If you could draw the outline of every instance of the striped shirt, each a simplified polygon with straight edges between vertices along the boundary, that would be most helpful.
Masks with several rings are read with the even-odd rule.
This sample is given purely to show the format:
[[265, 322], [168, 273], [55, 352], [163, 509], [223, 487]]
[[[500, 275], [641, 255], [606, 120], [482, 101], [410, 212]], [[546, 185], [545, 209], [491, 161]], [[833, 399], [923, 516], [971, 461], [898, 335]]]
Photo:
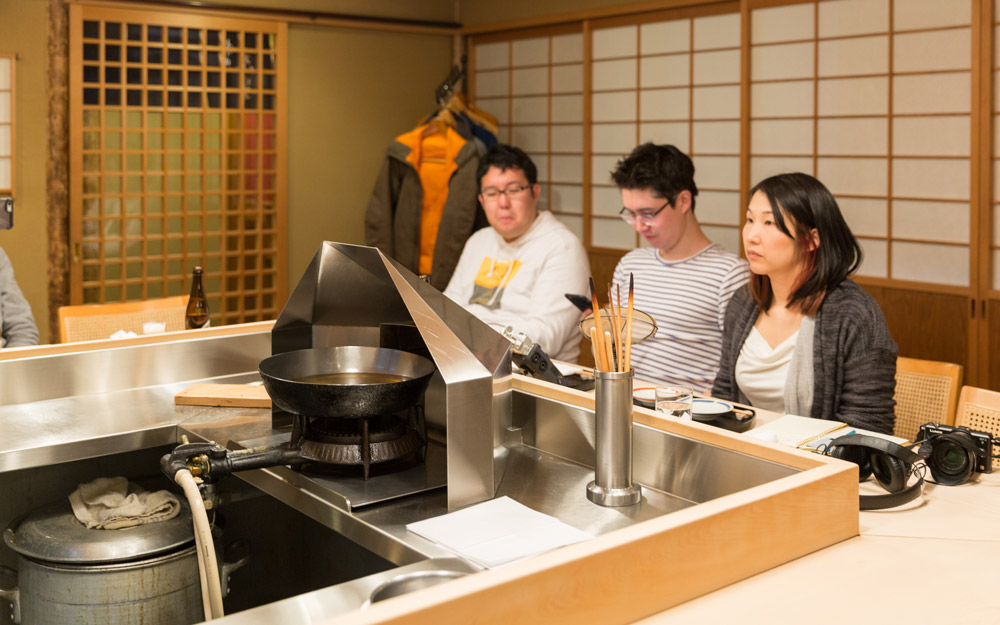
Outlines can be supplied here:
[[676, 261], [664, 261], [654, 248], [640, 248], [626, 254], [615, 268], [614, 281], [621, 286], [623, 294], [627, 292], [630, 272], [634, 275], [634, 308], [653, 316], [658, 326], [655, 336], [633, 346], [631, 360], [637, 378], [657, 383], [688, 386], [699, 392], [710, 389], [718, 369], [722, 345], [722, 332], [726, 307], [734, 292], [748, 280], [749, 270], [746, 262], [713, 243], [691, 257]]

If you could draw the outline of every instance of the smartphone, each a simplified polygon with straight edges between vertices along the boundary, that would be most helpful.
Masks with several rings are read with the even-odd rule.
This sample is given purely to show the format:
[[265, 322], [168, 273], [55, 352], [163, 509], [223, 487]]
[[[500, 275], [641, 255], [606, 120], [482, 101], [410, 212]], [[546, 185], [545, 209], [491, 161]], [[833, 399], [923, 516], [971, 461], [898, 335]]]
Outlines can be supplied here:
[[563, 295], [579, 309], [582, 311], [587, 311], [592, 309], [592, 303], [590, 298], [583, 295], [567, 293]]

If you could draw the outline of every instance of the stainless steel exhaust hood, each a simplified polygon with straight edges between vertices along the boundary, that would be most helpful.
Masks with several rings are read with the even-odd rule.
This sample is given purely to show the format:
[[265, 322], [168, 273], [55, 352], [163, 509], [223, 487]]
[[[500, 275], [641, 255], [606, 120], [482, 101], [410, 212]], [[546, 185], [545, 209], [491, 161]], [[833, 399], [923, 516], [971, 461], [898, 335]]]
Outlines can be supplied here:
[[[447, 452], [447, 488], [449, 509], [455, 509], [493, 498], [503, 475], [507, 456], [503, 437], [511, 422], [511, 343], [484, 323], [376, 248], [331, 242], [323, 242], [277, 320], [272, 332], [272, 354], [299, 349], [352, 345], [426, 349], [438, 370], [425, 397], [426, 421], [444, 432]], [[419, 345], [399, 345], [417, 335]], [[276, 413], [276, 423], [284, 418]]]

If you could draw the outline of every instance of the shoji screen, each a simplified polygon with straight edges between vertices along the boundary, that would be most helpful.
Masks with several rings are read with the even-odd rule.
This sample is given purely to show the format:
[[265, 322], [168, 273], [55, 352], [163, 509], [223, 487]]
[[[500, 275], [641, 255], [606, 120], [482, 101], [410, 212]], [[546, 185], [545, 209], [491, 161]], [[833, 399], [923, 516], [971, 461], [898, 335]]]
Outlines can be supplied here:
[[536, 164], [542, 192], [539, 208], [547, 208], [583, 240], [583, 37], [577, 26], [574, 32], [557, 32], [471, 45], [472, 55], [475, 105], [499, 118], [501, 140], [524, 149]]
[[751, 123], [750, 162], [751, 184], [772, 173], [796, 170], [814, 174], [832, 190], [866, 253], [860, 275], [954, 287], [970, 286], [971, 150], [971, 0], [828, 0], [751, 10]]
[[284, 302], [287, 267], [285, 241], [287, 215], [285, 102], [287, 27], [284, 23], [252, 21], [178, 13], [93, 7], [74, 3], [71, 7], [70, 52], [70, 232], [74, 263], [71, 268], [71, 302], [103, 303], [187, 294], [193, 266], [204, 266], [213, 323], [236, 323], [275, 318]]
[[719, 15], [653, 20], [647, 16], [641, 23], [621, 25], [621, 20], [595, 24], [592, 34], [591, 129], [592, 178], [591, 201], [591, 247], [630, 250], [641, 241], [632, 227], [618, 219], [622, 199], [608, 176], [618, 160], [641, 142], [672, 143], [693, 158], [699, 192], [695, 210], [708, 237], [736, 253], [739, 248], [739, 223], [742, 203], [739, 198], [740, 100], [740, 13], [731, 12]]
[[13, 170], [13, 115], [14, 59], [13, 55], [0, 55], [0, 194], [11, 194], [13, 190], [14, 179]]

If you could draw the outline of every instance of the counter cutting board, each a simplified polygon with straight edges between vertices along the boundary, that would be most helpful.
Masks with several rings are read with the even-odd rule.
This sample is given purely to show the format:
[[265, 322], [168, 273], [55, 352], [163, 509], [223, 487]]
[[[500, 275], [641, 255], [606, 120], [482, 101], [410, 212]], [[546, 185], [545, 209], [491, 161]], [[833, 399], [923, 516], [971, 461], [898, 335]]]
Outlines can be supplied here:
[[242, 384], [221, 384], [201, 383], [190, 387], [175, 395], [175, 404], [182, 405], [216, 406], [262, 408], [271, 408], [271, 400], [263, 386]]

